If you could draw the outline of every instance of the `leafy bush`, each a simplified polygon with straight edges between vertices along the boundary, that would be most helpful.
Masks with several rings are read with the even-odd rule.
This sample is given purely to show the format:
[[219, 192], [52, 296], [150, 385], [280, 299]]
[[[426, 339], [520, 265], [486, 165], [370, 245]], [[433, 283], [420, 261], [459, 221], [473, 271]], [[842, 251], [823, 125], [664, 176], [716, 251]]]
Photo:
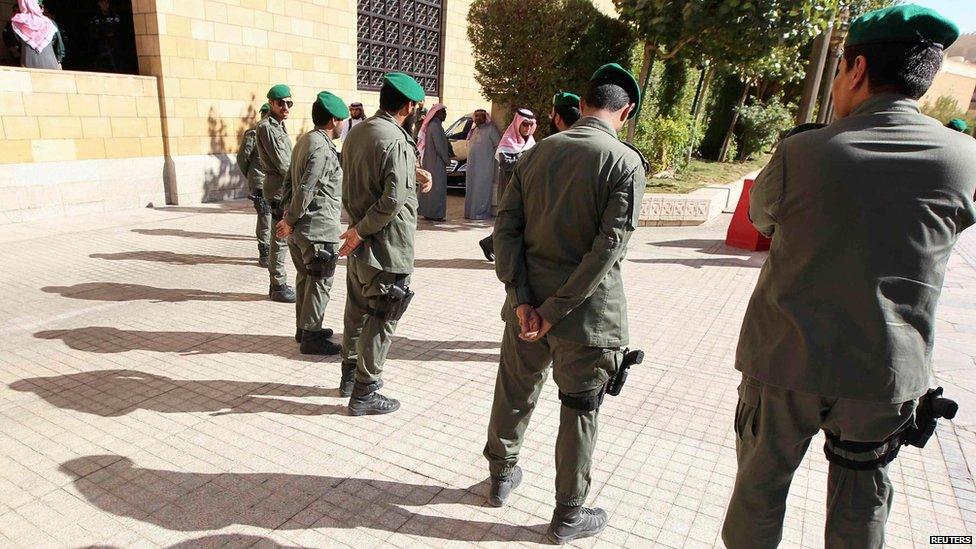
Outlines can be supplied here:
[[540, 118], [538, 139], [549, 131], [544, 116], [550, 112], [552, 95], [559, 91], [572, 91], [581, 95], [592, 73], [603, 63], [613, 61], [629, 66], [634, 35], [627, 25], [598, 11], [590, 0], [474, 0], [469, 7], [467, 33], [473, 49], [477, 82], [481, 85], [485, 97], [498, 104], [531, 108]]
[[791, 112], [793, 105], [783, 105], [778, 98], [774, 98], [766, 103], [757, 102], [739, 109], [739, 124], [741, 140], [738, 158], [745, 160], [752, 157], [758, 153], [768, 151], [777, 141], [782, 133], [793, 126], [793, 116]]
[[971, 128], [976, 124], [976, 118], [970, 117], [963, 109], [959, 107], [958, 102], [950, 96], [940, 96], [934, 103], [926, 102], [921, 107], [921, 112], [929, 116], [938, 120], [943, 124], [945, 124], [954, 119], [964, 119]]
[[690, 116], [676, 118], [664, 116], [642, 117], [638, 124], [633, 144], [644, 153], [651, 165], [650, 174], [666, 171], [678, 170], [685, 165], [687, 149], [698, 139], [692, 132]]

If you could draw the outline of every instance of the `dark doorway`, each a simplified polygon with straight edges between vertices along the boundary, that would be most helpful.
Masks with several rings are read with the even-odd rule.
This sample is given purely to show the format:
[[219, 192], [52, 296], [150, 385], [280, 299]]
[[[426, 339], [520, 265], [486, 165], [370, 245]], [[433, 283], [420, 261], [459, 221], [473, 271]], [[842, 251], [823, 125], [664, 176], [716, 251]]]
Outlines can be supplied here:
[[44, 5], [50, 16], [57, 23], [65, 43], [66, 56], [63, 63], [63, 70], [93, 71], [126, 74], [138, 74], [138, 61], [136, 53], [132, 7], [132, 0], [108, 0], [109, 12], [107, 16], [103, 15], [98, 0], [45, 0]]

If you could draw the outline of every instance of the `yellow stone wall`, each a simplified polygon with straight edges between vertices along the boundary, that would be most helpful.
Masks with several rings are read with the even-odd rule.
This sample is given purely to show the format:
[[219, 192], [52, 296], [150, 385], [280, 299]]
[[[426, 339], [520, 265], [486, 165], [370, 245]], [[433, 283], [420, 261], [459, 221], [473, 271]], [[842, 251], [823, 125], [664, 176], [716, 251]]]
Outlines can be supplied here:
[[920, 100], [920, 104], [935, 103], [941, 96], [948, 96], [955, 100], [962, 112], [970, 111], [970, 107], [976, 92], [976, 65], [967, 64], [948, 60], [943, 64], [943, 70], [937, 74], [930, 89]]
[[0, 66], [0, 142], [0, 164], [53, 162], [57, 161], [153, 157], [161, 156], [163, 152], [160, 114], [156, 78], [63, 71], [33, 70]]
[[[356, 90], [356, 0], [133, 0], [140, 73], [159, 76], [165, 147], [175, 167], [168, 175], [169, 200], [179, 203], [219, 199], [238, 195], [241, 187], [236, 169], [226, 158], [236, 152], [242, 133], [257, 121], [257, 112], [269, 87], [277, 82], [290, 84], [296, 104], [287, 127], [294, 138], [311, 128], [310, 103], [319, 91], [328, 89], [348, 101], [362, 101], [370, 115], [377, 106], [379, 95]], [[473, 62], [465, 33], [468, 0], [447, 0], [443, 98], [428, 98], [428, 102], [444, 101], [456, 116], [485, 104], [474, 78]]]

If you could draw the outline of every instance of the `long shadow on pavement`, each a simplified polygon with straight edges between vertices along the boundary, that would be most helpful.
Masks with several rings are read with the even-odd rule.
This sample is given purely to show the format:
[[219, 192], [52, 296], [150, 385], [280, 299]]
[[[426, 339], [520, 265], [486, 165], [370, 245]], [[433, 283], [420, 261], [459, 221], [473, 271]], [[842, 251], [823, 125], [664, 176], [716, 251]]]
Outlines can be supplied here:
[[641, 264], [667, 264], [682, 265], [698, 269], [706, 267], [738, 267], [761, 268], [765, 260], [765, 256], [757, 256], [748, 258], [716, 258], [714, 259], [674, 258], [634, 259], [628, 259], [629, 262]]
[[[292, 336], [201, 332], [157, 331], [123, 330], [111, 327], [92, 326], [86, 327], [36, 332], [34, 338], [53, 340], [60, 339], [72, 349], [97, 353], [119, 353], [138, 350], [165, 353], [179, 353], [189, 355], [236, 353], [270, 355], [284, 358], [318, 360], [301, 354]], [[469, 361], [497, 362], [498, 353], [470, 351], [466, 349], [498, 349], [501, 343], [490, 341], [463, 341], [419, 340], [395, 336], [389, 357], [395, 360], [431, 360], [456, 362]], [[332, 340], [341, 342], [341, 334], [337, 334]], [[337, 355], [325, 361], [339, 361]]]
[[489, 263], [482, 259], [470, 259], [458, 258], [456, 259], [415, 259], [414, 266], [418, 269], [428, 268], [433, 269], [459, 269], [482, 270], [494, 270], [494, 263]]
[[131, 232], [143, 235], [152, 236], [169, 236], [196, 239], [212, 239], [225, 240], [252, 241], [256, 242], [255, 235], [247, 235], [228, 233], [216, 233], [193, 231], [189, 231], [181, 229], [170, 229], [160, 228], [158, 229], [132, 229]]
[[163, 288], [137, 284], [103, 282], [79, 283], [72, 286], [49, 286], [41, 288], [42, 292], [59, 294], [63, 297], [86, 300], [121, 302], [144, 300], [156, 302], [214, 301], [219, 302], [245, 302], [264, 301], [268, 300], [268, 296], [264, 294], [233, 292], [219, 292], [197, 289]]
[[536, 525], [530, 528], [416, 513], [405, 508], [439, 504], [463, 504], [483, 506], [487, 481], [462, 489], [384, 480], [307, 475], [260, 473], [190, 473], [137, 467], [131, 459], [115, 455], [79, 457], [62, 464], [58, 469], [71, 477], [78, 492], [93, 505], [106, 512], [150, 523], [173, 531], [194, 531], [217, 530], [234, 525], [244, 525], [267, 529], [292, 530], [334, 528], [369, 528], [428, 538], [469, 542], [480, 541], [542, 541], [545, 525]]
[[225, 380], [181, 380], [129, 369], [112, 369], [53, 376], [22, 379], [10, 384], [9, 388], [17, 391], [33, 393], [55, 407], [106, 417], [120, 417], [138, 410], [147, 410], [164, 413], [210, 412], [214, 415], [253, 413], [273, 413], [308, 416], [345, 413], [346, 405], [322, 405], [279, 398], [340, 397], [338, 389], [327, 389], [322, 387]]
[[138, 251], [89, 254], [91, 258], [111, 260], [133, 260], [159, 262], [177, 265], [201, 265], [205, 264], [224, 265], [258, 266], [256, 258], [246, 257], [235, 257], [217, 256], [202, 254], [186, 254], [159, 250], [155, 251], [145, 250]]

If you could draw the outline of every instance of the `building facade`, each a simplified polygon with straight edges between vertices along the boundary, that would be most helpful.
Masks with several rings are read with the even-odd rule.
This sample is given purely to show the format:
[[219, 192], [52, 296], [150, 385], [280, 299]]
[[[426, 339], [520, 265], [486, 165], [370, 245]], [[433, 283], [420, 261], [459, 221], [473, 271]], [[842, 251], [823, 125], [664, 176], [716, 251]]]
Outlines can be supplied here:
[[[139, 75], [129, 75], [0, 67], [0, 223], [166, 204], [191, 204], [243, 196], [243, 178], [236, 168], [235, 155], [242, 133], [256, 122], [267, 88], [276, 83], [290, 84], [296, 105], [287, 124], [293, 139], [311, 128], [310, 104], [318, 92], [327, 88], [350, 102], [362, 101], [369, 115], [378, 105], [377, 79], [388, 69], [413, 73], [428, 91], [427, 103], [445, 102], [453, 117], [487, 105], [474, 78], [473, 56], [466, 35], [466, 17], [470, 0], [130, 0]], [[4, 19], [9, 11], [9, 0], [0, 3]]]

